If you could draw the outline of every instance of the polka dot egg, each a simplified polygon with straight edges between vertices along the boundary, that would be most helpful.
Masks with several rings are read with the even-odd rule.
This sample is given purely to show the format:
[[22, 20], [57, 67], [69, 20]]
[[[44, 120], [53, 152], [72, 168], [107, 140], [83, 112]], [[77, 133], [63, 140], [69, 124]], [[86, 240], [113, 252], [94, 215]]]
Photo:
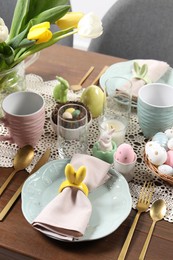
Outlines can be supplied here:
[[165, 149], [163, 147], [159, 146], [153, 146], [155, 147], [151, 147], [148, 149], [147, 156], [149, 161], [153, 164], [157, 166], [164, 164], [167, 159], [167, 153]]
[[148, 151], [150, 151], [150, 150], [155, 148], [156, 150], [158, 148], [159, 150], [160, 144], [159, 143], [152, 141], [150, 141], [146, 143], [145, 147], [145, 151], [146, 155], [148, 155]]
[[168, 128], [165, 132], [165, 133], [168, 138], [169, 139], [173, 138], [173, 128], [169, 129]]

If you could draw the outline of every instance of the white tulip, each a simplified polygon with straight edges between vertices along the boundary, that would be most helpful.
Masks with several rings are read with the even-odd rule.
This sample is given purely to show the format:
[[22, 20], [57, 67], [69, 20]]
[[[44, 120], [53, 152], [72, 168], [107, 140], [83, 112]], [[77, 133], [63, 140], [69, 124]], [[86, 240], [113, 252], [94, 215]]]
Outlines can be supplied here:
[[78, 24], [78, 34], [83, 37], [92, 38], [96, 38], [100, 36], [103, 32], [102, 22], [101, 21], [98, 16], [97, 16], [93, 13], [89, 13], [85, 15], [80, 19], [80, 20]]
[[0, 20], [0, 43], [6, 41], [8, 37], [9, 32], [7, 26], [5, 24], [3, 19], [1, 17]]

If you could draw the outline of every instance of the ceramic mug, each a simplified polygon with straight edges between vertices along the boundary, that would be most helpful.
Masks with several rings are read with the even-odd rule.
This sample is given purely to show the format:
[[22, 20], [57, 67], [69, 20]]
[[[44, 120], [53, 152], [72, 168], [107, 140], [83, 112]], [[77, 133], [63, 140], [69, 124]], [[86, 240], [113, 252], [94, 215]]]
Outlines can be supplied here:
[[26, 92], [20, 91], [22, 92], [16, 92], [9, 95], [3, 100], [2, 107], [4, 115], [0, 120], [0, 122], [4, 124], [8, 129], [9, 135], [4, 136], [0, 136], [0, 141], [8, 141], [12, 143], [16, 143], [20, 148], [28, 144], [34, 147], [38, 142], [43, 132], [44, 125], [45, 119], [45, 104], [44, 100], [42, 96], [36, 93], [32, 92]]
[[138, 121], [141, 129], [145, 137], [150, 138], [158, 132], [163, 132], [167, 129], [172, 127], [173, 125], [173, 87], [169, 85], [160, 83], [152, 83], [144, 86], [139, 90], [138, 94], [137, 111]]

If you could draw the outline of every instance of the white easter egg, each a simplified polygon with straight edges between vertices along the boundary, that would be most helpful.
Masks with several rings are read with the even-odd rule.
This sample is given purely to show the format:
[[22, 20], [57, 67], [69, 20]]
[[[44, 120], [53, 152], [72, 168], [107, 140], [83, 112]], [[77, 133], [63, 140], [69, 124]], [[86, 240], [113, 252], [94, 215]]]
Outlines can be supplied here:
[[173, 150], [173, 138], [170, 138], [168, 141], [167, 145], [170, 150]]
[[65, 111], [62, 116], [64, 119], [72, 119], [73, 118], [71, 113], [66, 111]]
[[159, 147], [150, 147], [150, 149], [148, 149], [148, 154], [147, 154], [149, 161], [153, 164], [157, 166], [164, 164], [167, 159], [167, 154], [166, 150], [163, 147], [159, 146], [161, 147], [157, 146]]
[[169, 139], [173, 138], [173, 128], [169, 129], [168, 128], [165, 132], [165, 133], [168, 138]]
[[173, 168], [171, 166], [164, 164], [162, 166], [161, 164], [158, 168], [159, 173], [163, 174], [172, 175], [173, 175]]
[[148, 155], [148, 151], [152, 148], [158, 148], [156, 147], [160, 148], [161, 147], [159, 143], [152, 141], [150, 141], [146, 143], [145, 147], [145, 151], [146, 155]]

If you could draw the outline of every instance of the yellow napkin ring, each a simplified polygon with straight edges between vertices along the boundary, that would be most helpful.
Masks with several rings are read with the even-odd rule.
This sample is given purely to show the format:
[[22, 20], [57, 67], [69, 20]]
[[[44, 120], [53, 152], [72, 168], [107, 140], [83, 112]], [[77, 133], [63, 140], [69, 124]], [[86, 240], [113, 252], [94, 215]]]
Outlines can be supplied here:
[[69, 187], [74, 187], [83, 191], [86, 196], [88, 196], [89, 191], [87, 185], [81, 181], [85, 180], [84, 179], [86, 175], [86, 167], [84, 166], [79, 167], [79, 168], [75, 173], [75, 170], [71, 164], [67, 164], [65, 168], [65, 175], [67, 179], [61, 183], [60, 187], [59, 188], [59, 192], [61, 192], [64, 188]]

